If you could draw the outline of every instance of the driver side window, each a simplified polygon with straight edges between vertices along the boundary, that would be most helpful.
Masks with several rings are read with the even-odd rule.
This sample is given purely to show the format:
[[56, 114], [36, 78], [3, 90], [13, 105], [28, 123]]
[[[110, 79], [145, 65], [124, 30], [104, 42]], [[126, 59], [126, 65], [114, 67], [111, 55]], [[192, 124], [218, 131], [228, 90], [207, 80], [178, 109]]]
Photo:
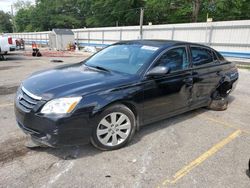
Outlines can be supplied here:
[[179, 47], [170, 50], [164, 53], [157, 62], [155, 66], [165, 66], [169, 68], [171, 73], [172, 72], [187, 69], [189, 66], [189, 64], [186, 49], [185, 47]]

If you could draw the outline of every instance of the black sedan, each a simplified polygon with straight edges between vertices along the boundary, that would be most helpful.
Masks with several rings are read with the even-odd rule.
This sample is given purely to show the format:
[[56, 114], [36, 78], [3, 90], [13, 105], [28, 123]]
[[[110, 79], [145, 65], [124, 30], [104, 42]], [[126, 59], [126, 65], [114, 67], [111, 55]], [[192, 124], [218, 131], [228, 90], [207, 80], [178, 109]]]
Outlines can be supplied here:
[[15, 103], [15, 109], [16, 119], [19, 127], [35, 141], [48, 146], [55, 147], [78, 144], [82, 144], [89, 141], [98, 148], [104, 150], [109, 150], [121, 148], [131, 140], [135, 133], [143, 125], [147, 124], [195, 109], [210, 106], [214, 100], [220, 98], [225, 99], [234, 88], [238, 79], [238, 72], [235, 64], [224, 59], [220, 53], [206, 46], [197, 44], [177, 41], [155, 40], [136, 40], [132, 41], [123, 41], [109, 46], [80, 63], [66, 65], [49, 70], [38, 72], [23, 81], [17, 92]]

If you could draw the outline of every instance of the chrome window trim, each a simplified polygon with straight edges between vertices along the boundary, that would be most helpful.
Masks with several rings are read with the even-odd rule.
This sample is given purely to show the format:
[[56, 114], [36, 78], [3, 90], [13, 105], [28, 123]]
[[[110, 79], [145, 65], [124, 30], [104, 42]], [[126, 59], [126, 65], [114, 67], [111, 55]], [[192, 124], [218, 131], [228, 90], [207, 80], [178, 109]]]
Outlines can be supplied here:
[[21, 88], [24, 93], [25, 93], [32, 98], [36, 100], [40, 100], [43, 98], [39, 96], [37, 96], [31, 93], [22, 86], [22, 88]]

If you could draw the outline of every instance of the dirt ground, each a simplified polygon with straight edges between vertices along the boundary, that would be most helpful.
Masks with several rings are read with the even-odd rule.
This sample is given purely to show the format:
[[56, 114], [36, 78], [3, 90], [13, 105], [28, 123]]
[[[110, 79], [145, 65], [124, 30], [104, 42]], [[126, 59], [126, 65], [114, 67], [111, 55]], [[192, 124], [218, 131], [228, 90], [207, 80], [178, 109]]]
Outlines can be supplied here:
[[[32, 150], [26, 148], [24, 144], [27, 139], [26, 135], [17, 127], [13, 110], [13, 102], [16, 90], [23, 79], [35, 71], [49, 68], [68, 63], [76, 63], [87, 57], [86, 54], [69, 57], [38, 57], [24, 56], [19, 53], [13, 53], [7, 56], [7, 61], [0, 61], [0, 187], [133, 187], [137, 188], [144, 187], [241, 187], [250, 187], [250, 180], [247, 169], [250, 156], [250, 71], [240, 69], [240, 79], [236, 90], [231, 94], [229, 108], [225, 111], [211, 111], [203, 108], [143, 127], [135, 136], [132, 142], [126, 147], [116, 151], [104, 152], [97, 150], [89, 144], [82, 146], [56, 149], [50, 148], [43, 148]], [[51, 63], [53, 59], [61, 59], [63, 63]]]

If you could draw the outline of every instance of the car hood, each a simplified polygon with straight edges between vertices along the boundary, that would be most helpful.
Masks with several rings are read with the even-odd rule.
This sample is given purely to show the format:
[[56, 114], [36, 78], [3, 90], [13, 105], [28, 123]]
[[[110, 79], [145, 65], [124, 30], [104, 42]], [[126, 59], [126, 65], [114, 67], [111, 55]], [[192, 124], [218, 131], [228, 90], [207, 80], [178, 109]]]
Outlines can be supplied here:
[[32, 75], [23, 81], [22, 85], [26, 90], [35, 95], [40, 96], [45, 100], [49, 100], [53, 98], [75, 96], [81, 96], [85, 95], [99, 91], [106, 90], [120, 86], [129, 84], [130, 82], [134, 81], [133, 76], [125, 74], [116, 73], [97, 70], [93, 68], [90, 68], [81, 64], [77, 64], [73, 65], [70, 65], [59, 67], [52, 69], [38, 72]]

